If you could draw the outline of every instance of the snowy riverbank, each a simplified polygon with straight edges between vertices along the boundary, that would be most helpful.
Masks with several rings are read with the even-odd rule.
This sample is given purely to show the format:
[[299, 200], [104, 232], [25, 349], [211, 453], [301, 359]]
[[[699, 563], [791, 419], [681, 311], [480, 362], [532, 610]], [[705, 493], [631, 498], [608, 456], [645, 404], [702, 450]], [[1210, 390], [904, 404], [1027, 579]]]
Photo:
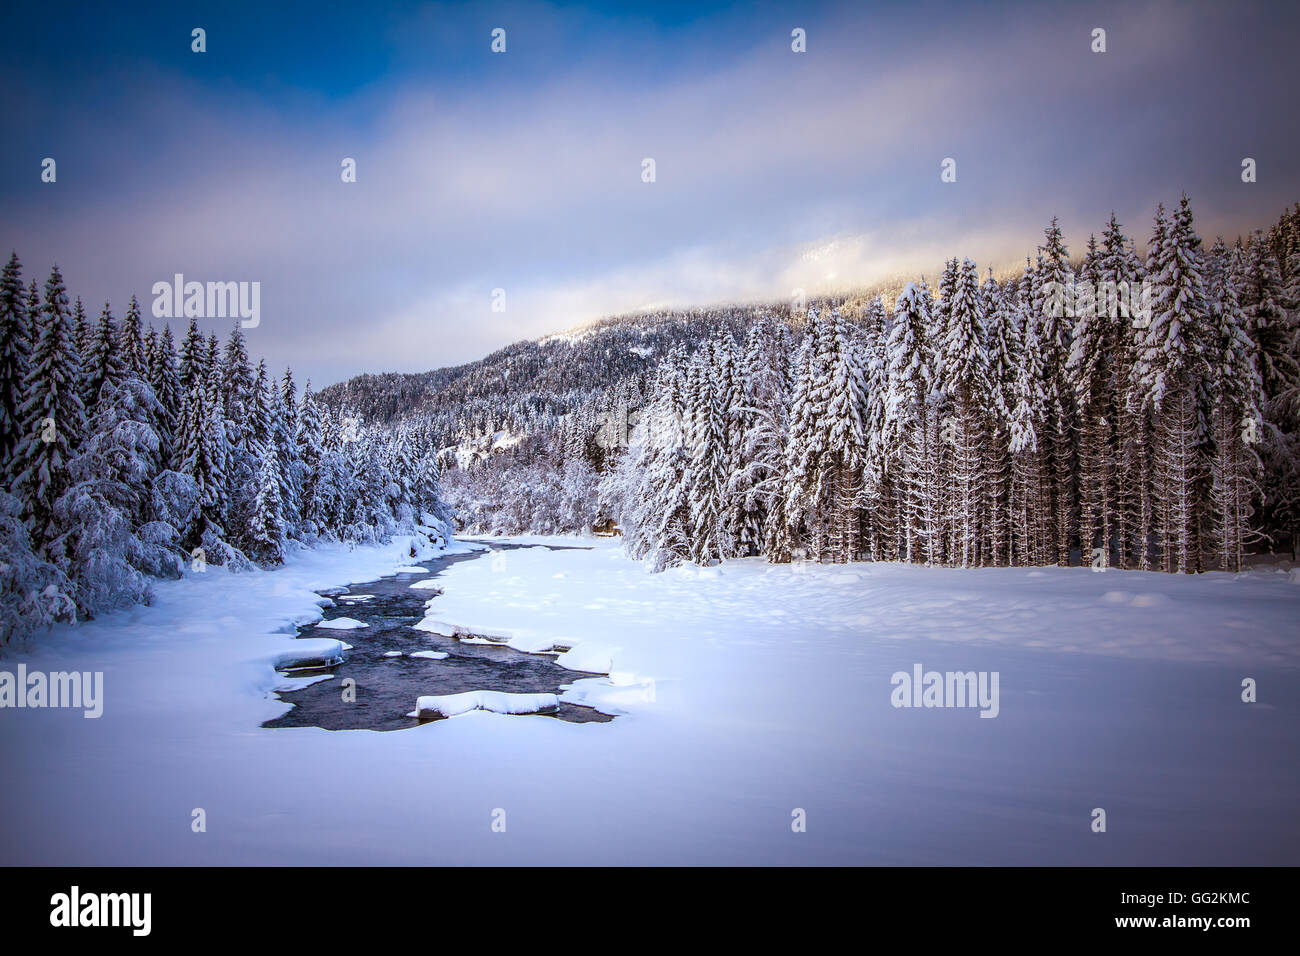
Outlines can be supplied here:
[[[0, 666], [104, 671], [104, 716], [57, 710], [0, 712], [9, 785], [1, 802], [4, 863], [428, 864], [451, 863], [1293, 863], [1300, 860], [1294, 801], [1300, 789], [1300, 588], [1286, 571], [1189, 577], [1080, 569], [954, 571], [886, 565], [775, 567], [754, 559], [648, 575], [607, 540], [571, 540], [581, 550], [524, 549], [459, 562], [443, 571], [424, 626], [503, 638], [521, 650], [563, 645], [562, 664], [610, 672], [610, 679], [581, 679], [564, 697], [624, 715], [608, 725], [476, 712], [393, 733], [260, 728], [287, 706], [271, 697], [273, 657], [293, 648], [292, 626], [319, 618], [318, 588], [367, 581], [412, 563], [404, 538], [388, 548], [303, 552], [278, 571], [236, 576], [219, 572], [159, 586], [156, 604], [53, 634]], [[973, 710], [892, 708], [890, 677], [919, 663], [926, 669], [1000, 672], [998, 719], [981, 720]], [[1107, 808], [1109, 832], [1092, 834], [1090, 811]], [[1244, 677], [1258, 681], [1259, 703], [1240, 702]], [[807, 832], [791, 832], [794, 809], [807, 811]], [[206, 811], [206, 833], [190, 829], [195, 808]]]

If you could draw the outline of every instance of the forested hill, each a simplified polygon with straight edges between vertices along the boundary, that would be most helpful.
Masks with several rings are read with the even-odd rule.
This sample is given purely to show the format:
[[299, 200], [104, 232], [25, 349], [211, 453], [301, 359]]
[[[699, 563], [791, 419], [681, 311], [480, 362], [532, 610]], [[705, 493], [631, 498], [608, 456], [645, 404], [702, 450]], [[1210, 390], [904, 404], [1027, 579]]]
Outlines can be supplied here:
[[322, 390], [318, 397], [332, 407], [349, 409], [375, 425], [419, 415], [461, 410], [487, 400], [499, 404], [503, 398], [528, 400], [541, 407], [568, 406], [576, 394], [609, 389], [624, 383], [642, 381], [658, 359], [676, 344], [693, 345], [721, 328], [744, 328], [757, 308], [739, 306], [608, 318], [574, 331], [511, 344], [478, 361], [422, 373], [361, 375]]
[[[580, 395], [643, 385], [657, 363], [674, 345], [683, 344], [689, 351], [721, 329], [740, 335], [760, 316], [773, 316], [788, 323], [794, 321], [791, 301], [631, 314], [605, 318], [570, 331], [513, 343], [477, 361], [427, 372], [364, 374], [320, 390], [317, 397], [336, 411], [345, 409], [374, 424], [390, 424], [405, 418], [458, 412], [489, 400], [498, 408], [503, 398], [526, 400], [532, 407], [569, 412]], [[905, 284], [903, 277], [833, 297], [814, 296], [806, 301], [816, 308], [838, 307], [846, 321], [860, 321], [876, 295], [891, 303]]]

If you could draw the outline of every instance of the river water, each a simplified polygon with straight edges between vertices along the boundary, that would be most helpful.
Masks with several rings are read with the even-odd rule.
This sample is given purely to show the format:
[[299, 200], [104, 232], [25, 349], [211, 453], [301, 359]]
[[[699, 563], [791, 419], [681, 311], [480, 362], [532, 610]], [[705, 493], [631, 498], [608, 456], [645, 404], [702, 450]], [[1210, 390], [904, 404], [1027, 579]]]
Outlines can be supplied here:
[[[291, 711], [262, 725], [269, 728], [313, 726], [331, 730], [356, 729], [395, 730], [417, 726], [420, 722], [408, 716], [420, 695], [441, 695], [481, 690], [521, 693], [559, 693], [575, 679], [603, 676], [565, 669], [554, 662], [554, 655], [526, 654], [502, 645], [467, 643], [412, 628], [425, 616], [425, 603], [437, 592], [410, 588], [411, 583], [437, 577], [451, 564], [466, 560], [491, 560], [490, 551], [441, 557], [417, 563], [430, 571], [426, 574], [403, 574], [328, 592], [337, 605], [325, 610], [325, 619], [348, 617], [370, 625], [345, 631], [310, 627], [300, 629], [299, 637], [335, 637], [354, 647], [344, 652], [344, 662], [332, 668], [285, 675], [289, 680], [302, 680], [302, 689], [278, 692], [279, 699], [295, 705]], [[558, 711], [544, 716], [572, 722], [607, 721], [613, 719], [594, 709], [560, 702]], [[342, 680], [355, 679], [355, 702], [344, 701]], [[439, 651], [450, 655], [443, 659], [410, 657], [413, 651]], [[493, 542], [493, 550], [509, 550], [520, 546]], [[325, 674], [334, 674], [333, 679], [319, 680]]]

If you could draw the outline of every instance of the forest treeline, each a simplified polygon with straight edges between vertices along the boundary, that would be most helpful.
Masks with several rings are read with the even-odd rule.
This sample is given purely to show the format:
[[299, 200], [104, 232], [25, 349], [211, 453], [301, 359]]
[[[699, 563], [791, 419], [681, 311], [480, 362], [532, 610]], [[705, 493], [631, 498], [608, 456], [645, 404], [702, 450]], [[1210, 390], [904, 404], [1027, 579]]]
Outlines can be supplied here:
[[237, 569], [280, 563], [287, 548], [327, 539], [370, 543], [427, 521], [444, 524], [448, 516], [438, 492], [436, 451], [403, 428], [371, 428], [355, 416], [335, 412], [317, 401], [308, 386], [300, 396], [289, 368], [277, 379], [262, 362], [252, 366], [241, 327], [235, 325], [223, 347], [215, 334], [203, 335], [192, 320], [178, 350], [170, 328], [146, 325], [134, 296], [120, 321], [106, 303], [96, 319], [70, 298], [57, 266], [43, 284], [23, 282], [21, 261], [14, 252], [0, 274], [0, 454], [6, 486], [0, 494], [0, 644], [55, 621], [86, 617], [148, 599], [151, 581], [218, 564]]
[[866, 558], [958, 566], [1071, 564], [1191, 572], [1212, 568], [1239, 570], [1251, 548], [1281, 541], [1294, 549], [1300, 510], [1300, 407], [1297, 326], [1300, 273], [1300, 207], [1247, 240], [1203, 248], [1186, 196], [1171, 213], [1158, 209], [1144, 258], [1113, 217], [1075, 265], [1055, 220], [1021, 275], [1004, 282], [981, 277], [971, 259], [947, 262], [933, 292], [923, 277], [888, 304], [876, 297], [854, 322], [834, 308], [812, 308], [799, 326], [759, 317], [741, 338], [724, 331], [692, 351], [676, 347], [659, 366], [628, 452], [603, 481], [602, 496], [621, 524], [629, 552], [660, 567], [746, 555], [839, 562]]

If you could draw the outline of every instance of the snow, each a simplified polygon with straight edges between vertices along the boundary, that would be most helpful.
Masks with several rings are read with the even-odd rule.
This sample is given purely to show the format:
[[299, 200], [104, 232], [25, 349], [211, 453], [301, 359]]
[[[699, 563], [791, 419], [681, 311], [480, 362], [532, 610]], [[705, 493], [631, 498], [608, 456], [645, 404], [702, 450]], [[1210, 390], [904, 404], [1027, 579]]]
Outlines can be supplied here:
[[335, 674], [320, 674], [302, 677], [285, 677], [277, 682], [272, 689], [277, 692], [286, 692], [299, 690], [320, 682], [334, 679]]
[[[670, 661], [672, 671], [685, 667], [700, 649], [700, 633], [759, 634], [775, 625], [819, 632], [823, 643], [848, 632], [886, 642], [929, 641], [1009, 647], [1048, 647], [1073, 653], [1204, 662], [1258, 661], [1300, 667], [1300, 624], [1282, 612], [1300, 610], [1300, 602], [1284, 587], [1291, 577], [1265, 569], [1238, 575], [1216, 572], [1193, 576], [1083, 568], [999, 569], [929, 569], [892, 563], [844, 565], [771, 565], [759, 559], [734, 560], [708, 569], [687, 564], [653, 576], [622, 557], [615, 544], [584, 541], [584, 551], [553, 551], [539, 546], [509, 551], [500, 571], [492, 571], [488, 560], [452, 565], [439, 578], [446, 593], [428, 601], [429, 612], [416, 628], [440, 635], [486, 639], [530, 652], [566, 649], [557, 662], [573, 669], [653, 674]], [[1269, 613], [1271, 625], [1226, 638], [1223, 629]], [[1232, 601], [1225, 600], [1224, 587], [1236, 592]]]
[[293, 646], [278, 652], [270, 658], [273, 667], [278, 670], [286, 670], [314, 666], [322, 666], [331, 662], [342, 661], [344, 650], [343, 643], [337, 640], [317, 639], [302, 639], [294, 642]]
[[551, 712], [558, 708], [558, 699], [556, 694], [526, 694], [485, 691], [471, 691], [452, 695], [423, 695], [417, 698], [416, 709], [409, 716], [425, 719], [440, 717], [450, 718], [478, 710], [507, 715], [533, 714]]
[[413, 566], [402, 566], [395, 569], [394, 574], [400, 574], [428, 573], [428, 569], [420, 566]]
[[449, 657], [449, 653], [429, 650], [411, 652], [408, 656], [414, 658], [418, 658], [436, 660], [445, 659]]
[[[566, 646], [559, 663], [608, 675], [574, 677], [558, 699], [621, 715], [609, 723], [570, 723], [476, 710], [391, 733], [260, 728], [290, 706], [274, 698], [279, 661], [305, 652], [291, 625], [319, 621], [318, 589], [373, 580], [412, 560], [405, 544], [300, 552], [275, 571], [230, 574], [219, 568], [157, 585], [154, 603], [49, 632], [0, 667], [104, 672], [104, 716], [85, 721], [77, 710], [4, 710], [7, 787], [0, 789], [0, 818], [23, 823], [6, 829], [0, 863], [55, 865], [840, 864], [1293, 865], [1300, 857], [1295, 801], [1300, 779], [1300, 591], [1289, 568], [1191, 576], [1076, 568], [953, 570], [886, 564], [774, 566], [754, 558], [652, 575], [620, 554], [617, 541], [586, 540], [574, 550], [513, 549], [496, 571], [490, 554], [443, 568], [426, 619], [470, 635], [490, 634], [524, 650]], [[996, 720], [962, 709], [892, 708], [890, 675], [918, 664], [935, 671], [998, 671], [1001, 697]], [[1093, 807], [1106, 808], [1112, 833], [1090, 832]], [[193, 807], [207, 810], [208, 832], [194, 835], [188, 825]], [[508, 810], [508, 835], [491, 832], [493, 808]], [[1241, 681], [1258, 682], [1259, 704], [1241, 702]], [[807, 810], [807, 832], [791, 832], [792, 809]]]
[[383, 657], [399, 657], [403, 656], [403, 652], [394, 650], [392, 651], [387, 651], [383, 653]]
[[335, 629], [344, 630], [362, 628], [368, 627], [370, 625], [352, 618], [343, 617], [321, 621], [316, 624], [316, 628]]

